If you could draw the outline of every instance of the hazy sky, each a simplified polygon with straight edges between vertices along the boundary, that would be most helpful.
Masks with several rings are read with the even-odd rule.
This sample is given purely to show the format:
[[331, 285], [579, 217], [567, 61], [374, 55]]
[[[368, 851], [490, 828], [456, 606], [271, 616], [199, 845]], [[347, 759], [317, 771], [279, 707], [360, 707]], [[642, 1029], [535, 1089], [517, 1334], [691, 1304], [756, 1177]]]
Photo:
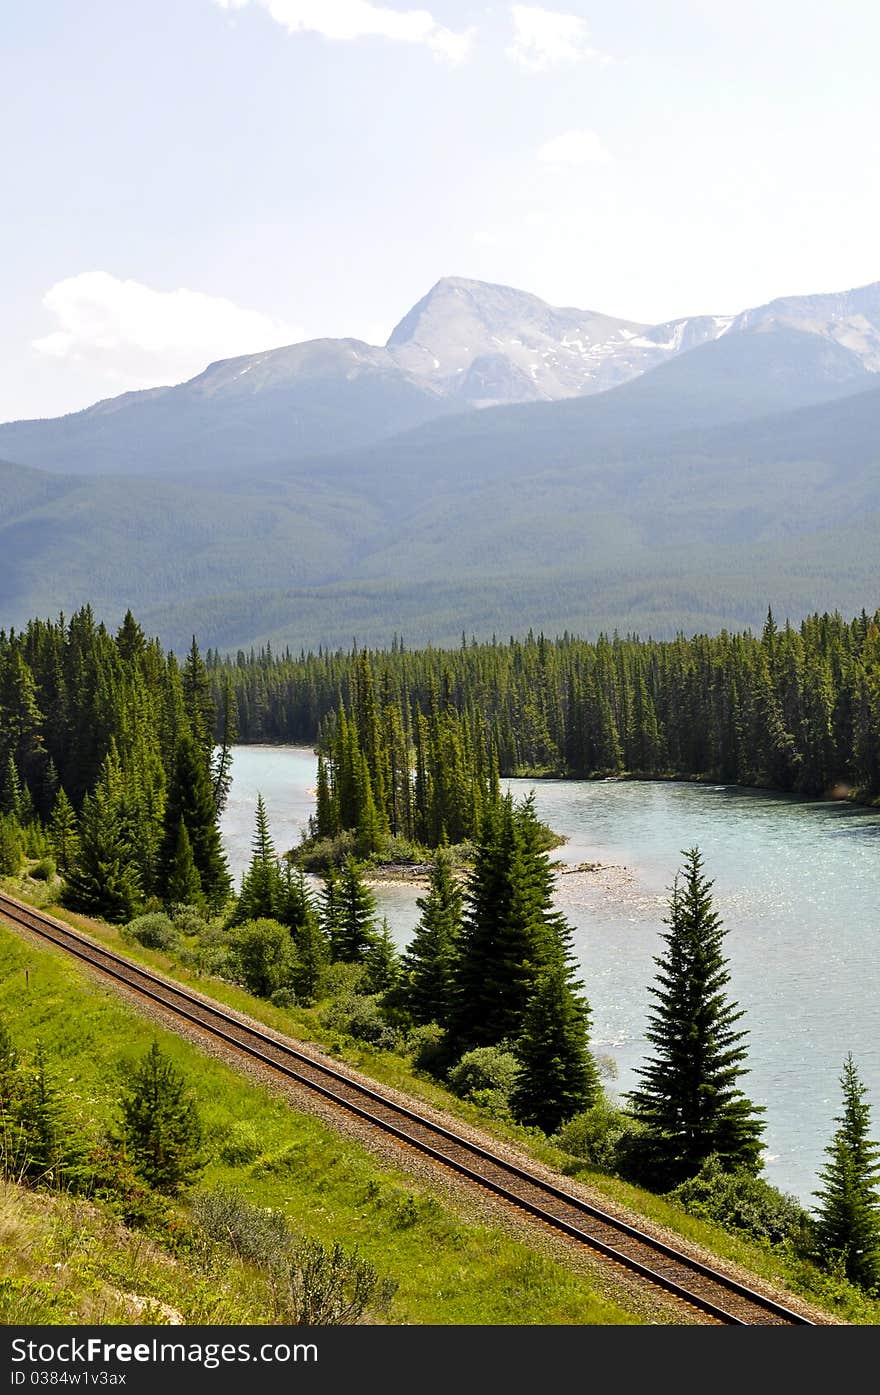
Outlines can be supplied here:
[[552, 301], [652, 322], [688, 313], [732, 312], [782, 294], [840, 289], [880, 279], [880, 7], [875, 0], [563, 0], [549, 8], [488, 0], [255, 0], [9, 0], [0, 19], [2, 319], [0, 419], [61, 413], [121, 391], [190, 377], [212, 359], [308, 337], [349, 334], [383, 343], [393, 325], [441, 276], [455, 274], [515, 285]]

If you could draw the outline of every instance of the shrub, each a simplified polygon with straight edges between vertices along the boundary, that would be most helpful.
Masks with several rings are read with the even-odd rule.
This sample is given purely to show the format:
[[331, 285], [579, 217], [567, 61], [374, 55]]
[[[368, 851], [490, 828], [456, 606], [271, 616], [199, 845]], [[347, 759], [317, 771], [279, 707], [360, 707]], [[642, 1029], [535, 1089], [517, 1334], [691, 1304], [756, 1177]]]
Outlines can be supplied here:
[[297, 999], [295, 991], [289, 987], [282, 987], [275, 990], [270, 997], [270, 1002], [275, 1006], [284, 1009], [295, 1007], [297, 1003]]
[[53, 859], [49, 858], [43, 858], [32, 867], [29, 874], [33, 879], [47, 882], [53, 879], [57, 870]]
[[698, 1173], [668, 1193], [690, 1214], [716, 1222], [726, 1229], [736, 1231], [771, 1245], [789, 1242], [797, 1253], [809, 1253], [813, 1221], [795, 1197], [781, 1192], [762, 1178], [744, 1170], [725, 1171], [717, 1154], [706, 1159]]
[[170, 914], [178, 934], [185, 937], [202, 936], [209, 929], [208, 925], [199, 909], [193, 906], [182, 904], [177, 904], [170, 907]]
[[449, 1046], [445, 1031], [438, 1023], [429, 1023], [412, 1028], [406, 1037], [406, 1049], [410, 1054], [415, 1067], [438, 1077], [443, 1077], [446, 1073], [451, 1059]]
[[461, 1097], [494, 1109], [502, 1104], [507, 1105], [519, 1070], [518, 1063], [513, 1053], [499, 1046], [479, 1047], [466, 1053], [449, 1072], [448, 1078], [453, 1091]]
[[626, 1167], [626, 1153], [633, 1140], [643, 1132], [642, 1126], [633, 1118], [610, 1104], [603, 1096], [597, 1104], [573, 1117], [558, 1131], [555, 1140], [562, 1149], [598, 1168], [613, 1172], [624, 1171]]
[[269, 998], [279, 989], [290, 987], [295, 965], [295, 949], [289, 929], [275, 920], [264, 918], [246, 922], [234, 932], [230, 940], [230, 958], [238, 978], [250, 992], [260, 997]]
[[250, 1204], [236, 1191], [220, 1187], [197, 1195], [193, 1201], [192, 1216], [207, 1237], [229, 1249], [241, 1260], [256, 1267], [267, 1277], [277, 1320], [288, 1325], [353, 1325], [388, 1307], [397, 1285], [391, 1281], [381, 1279], [371, 1264], [355, 1252], [347, 1252], [337, 1243], [328, 1248], [317, 1240], [293, 1235], [282, 1214]]
[[341, 996], [333, 1001], [322, 1014], [323, 1024], [335, 1030], [382, 1049], [395, 1050], [400, 1042], [399, 1034], [387, 1021], [383, 1013], [379, 996], [353, 993]]
[[174, 950], [179, 945], [179, 935], [171, 919], [162, 912], [142, 915], [130, 921], [124, 928], [122, 932], [124, 938], [135, 940], [146, 948], [168, 951]]

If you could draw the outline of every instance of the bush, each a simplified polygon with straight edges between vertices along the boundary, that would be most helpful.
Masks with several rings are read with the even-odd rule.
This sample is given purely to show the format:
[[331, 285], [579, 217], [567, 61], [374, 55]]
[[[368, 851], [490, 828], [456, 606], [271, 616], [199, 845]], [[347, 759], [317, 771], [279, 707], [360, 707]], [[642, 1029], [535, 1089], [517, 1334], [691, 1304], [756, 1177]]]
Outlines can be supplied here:
[[230, 940], [230, 959], [239, 980], [249, 991], [259, 997], [269, 998], [279, 989], [290, 987], [295, 967], [295, 949], [290, 931], [287, 927], [272, 919], [262, 918], [246, 922], [234, 932]]
[[501, 1106], [507, 1107], [519, 1070], [518, 1062], [513, 1053], [498, 1046], [477, 1048], [465, 1054], [449, 1072], [448, 1079], [453, 1091], [462, 1098], [471, 1100], [495, 1111]]
[[283, 1215], [251, 1204], [237, 1192], [223, 1187], [196, 1195], [193, 1202], [193, 1218], [208, 1238], [230, 1250], [241, 1260], [254, 1266], [267, 1277], [277, 1321], [287, 1325], [353, 1325], [388, 1307], [398, 1285], [380, 1278], [373, 1266], [355, 1252], [347, 1253], [337, 1242], [330, 1249], [317, 1240], [293, 1235]]
[[698, 1174], [682, 1183], [668, 1194], [690, 1214], [716, 1222], [726, 1229], [736, 1231], [771, 1245], [788, 1242], [797, 1253], [806, 1254], [810, 1252], [813, 1221], [795, 1197], [781, 1192], [764, 1179], [744, 1170], [725, 1171], [719, 1157], [713, 1156], [706, 1160]]
[[198, 908], [183, 904], [177, 904], [170, 907], [170, 914], [178, 934], [185, 937], [202, 937], [209, 927], [202, 914]]
[[43, 858], [34, 865], [30, 870], [29, 874], [32, 879], [49, 882], [54, 878], [56, 871], [55, 862], [50, 858]]
[[284, 1009], [288, 1009], [296, 1006], [297, 1002], [296, 994], [292, 988], [288, 987], [282, 987], [275, 990], [270, 997], [270, 1002], [275, 1006]]
[[153, 913], [135, 917], [122, 930], [123, 938], [133, 939], [145, 947], [165, 951], [171, 951], [177, 948], [179, 943], [179, 935], [171, 919], [165, 913]]
[[627, 1172], [627, 1153], [632, 1150], [635, 1141], [643, 1132], [643, 1126], [625, 1112], [615, 1108], [603, 1097], [596, 1105], [576, 1115], [559, 1130], [554, 1141], [565, 1151], [593, 1166], [612, 1172]]
[[441, 1078], [445, 1075], [451, 1060], [450, 1050], [445, 1031], [438, 1023], [429, 1023], [412, 1028], [406, 1037], [406, 1047], [416, 1068]]
[[361, 992], [366, 978], [366, 970], [363, 964], [354, 962], [350, 963], [335, 962], [330, 964], [322, 971], [320, 987], [321, 991], [320, 996], [332, 999], [339, 999]]
[[400, 1044], [399, 1034], [387, 1021], [383, 1013], [379, 995], [344, 994], [334, 1000], [322, 1013], [322, 1022], [332, 1029], [385, 1050], [395, 1050]]

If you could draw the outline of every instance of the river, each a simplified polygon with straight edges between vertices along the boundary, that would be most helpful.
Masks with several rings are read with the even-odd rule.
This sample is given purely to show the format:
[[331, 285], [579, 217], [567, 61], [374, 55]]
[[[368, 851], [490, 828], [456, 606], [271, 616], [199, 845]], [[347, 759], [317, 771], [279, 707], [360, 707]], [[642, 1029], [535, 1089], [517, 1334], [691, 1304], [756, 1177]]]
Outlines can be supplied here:
[[[593, 1050], [613, 1061], [617, 1074], [608, 1089], [619, 1094], [634, 1085], [634, 1070], [647, 1054], [644, 1030], [669, 887], [685, 847], [700, 846], [714, 889], [716, 907], [728, 930], [725, 943], [731, 975], [728, 991], [745, 1011], [751, 1070], [744, 1085], [752, 1100], [766, 1107], [765, 1171], [769, 1181], [809, 1203], [840, 1106], [839, 1075], [846, 1051], [851, 1051], [868, 1090], [875, 1138], [880, 1130], [880, 813], [731, 787], [655, 782], [508, 781], [516, 796], [535, 789], [538, 814], [568, 841], [551, 855], [561, 864], [556, 897], [571, 926], [592, 1013]], [[224, 841], [236, 882], [248, 863], [257, 790], [262, 792], [279, 852], [296, 844], [314, 806], [315, 756], [305, 747], [236, 747], [232, 790], [223, 820]], [[418, 918], [416, 887], [384, 884], [375, 887], [398, 944], [405, 944]], [[598, 872], [565, 871], [586, 862], [603, 864]]]

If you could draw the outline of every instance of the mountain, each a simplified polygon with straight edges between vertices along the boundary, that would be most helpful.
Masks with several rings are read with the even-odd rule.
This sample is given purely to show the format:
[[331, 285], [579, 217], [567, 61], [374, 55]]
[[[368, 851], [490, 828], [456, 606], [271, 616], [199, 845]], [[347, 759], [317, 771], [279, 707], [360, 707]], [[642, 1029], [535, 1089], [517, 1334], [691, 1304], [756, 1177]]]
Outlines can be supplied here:
[[584, 310], [554, 308], [532, 295], [507, 287], [448, 277], [440, 282], [408, 313], [391, 334], [387, 346], [396, 363], [406, 372], [464, 406], [475, 407], [541, 400], [549, 401], [603, 391], [621, 383], [680, 353], [718, 336], [731, 323], [729, 318], [706, 317], [653, 327]]
[[[462, 634], [518, 634], [530, 625], [545, 632], [635, 630], [663, 637], [678, 631], [759, 624], [768, 606], [795, 619], [813, 609], [870, 610], [880, 601], [880, 386], [868, 392], [725, 424], [646, 426], [625, 442], [608, 429], [588, 431], [583, 420], [616, 396], [489, 410], [411, 431], [387, 448], [286, 467], [261, 479], [180, 482], [158, 478], [60, 476], [11, 465], [0, 465], [0, 625], [20, 624], [31, 615], [65, 613], [88, 601], [114, 625], [129, 604], [147, 628], [181, 651], [195, 632], [202, 643], [233, 649], [264, 641], [295, 647], [390, 642], [395, 632], [414, 642], [456, 643]], [[484, 432], [482, 446], [465, 435], [465, 426]], [[624, 405], [640, 384], [615, 390]]]
[[[123, 395], [61, 418], [0, 424], [0, 456], [59, 473], [252, 476], [294, 463], [375, 446], [413, 428], [457, 415], [472, 420], [475, 408], [605, 397], [623, 385], [645, 384], [627, 401], [649, 429], [680, 411], [685, 378], [690, 380], [689, 418], [720, 420], [729, 408], [736, 419], [861, 389], [880, 371], [880, 283], [845, 293], [779, 300], [736, 316], [702, 316], [649, 326], [588, 311], [554, 308], [530, 294], [502, 286], [453, 277], [441, 280], [397, 325], [384, 348], [349, 339], [322, 339], [215, 363], [186, 384]], [[608, 408], [608, 430], [617, 430], [617, 405]], [[669, 374], [675, 364], [687, 364], [680, 378]], [[668, 410], [660, 399], [671, 389]]]

